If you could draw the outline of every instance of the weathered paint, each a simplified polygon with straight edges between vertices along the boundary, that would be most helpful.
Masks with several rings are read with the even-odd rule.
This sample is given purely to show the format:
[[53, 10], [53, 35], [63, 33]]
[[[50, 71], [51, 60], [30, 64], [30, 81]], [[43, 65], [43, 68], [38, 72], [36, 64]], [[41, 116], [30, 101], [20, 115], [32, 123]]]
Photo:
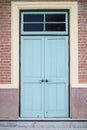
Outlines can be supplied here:
[[19, 96], [18, 98], [19, 94], [18, 96], [19, 92], [18, 89], [11, 89], [13, 90], [9, 89], [11, 90], [3, 89], [1, 90], [0, 91], [0, 118], [15, 118], [19, 116]]
[[83, 89], [85, 88], [81, 89], [83, 88], [79, 89], [72, 89], [71, 96], [71, 114], [72, 118], [79, 118], [77, 119], [84, 118], [82, 119], [86, 118], [87, 120], [87, 89]]
[[[1, 120], [3, 117], [4, 119], [9, 118], [18, 118], [19, 116], [19, 93], [18, 89], [6, 90], [8, 89], [3, 89], [1, 90], [0, 91], [0, 116]], [[87, 117], [87, 89], [78, 89], [74, 88], [76, 89], [71, 89], [71, 100], [72, 98], [71, 103], [71, 118], [74, 119], [86, 119]]]

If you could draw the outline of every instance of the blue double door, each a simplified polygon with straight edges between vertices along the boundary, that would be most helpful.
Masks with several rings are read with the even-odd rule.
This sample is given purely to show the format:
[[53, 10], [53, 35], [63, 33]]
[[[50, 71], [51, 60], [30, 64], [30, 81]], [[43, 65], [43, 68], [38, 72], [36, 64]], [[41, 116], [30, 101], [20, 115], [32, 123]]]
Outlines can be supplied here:
[[69, 105], [68, 98], [69, 98], [68, 89], [68, 63], [68, 37], [66, 36], [21, 36], [21, 105], [21, 109], [20, 111], [21, 117], [38, 118], [50, 117], [51, 118], [64, 117], [68, 117], [69, 115]]

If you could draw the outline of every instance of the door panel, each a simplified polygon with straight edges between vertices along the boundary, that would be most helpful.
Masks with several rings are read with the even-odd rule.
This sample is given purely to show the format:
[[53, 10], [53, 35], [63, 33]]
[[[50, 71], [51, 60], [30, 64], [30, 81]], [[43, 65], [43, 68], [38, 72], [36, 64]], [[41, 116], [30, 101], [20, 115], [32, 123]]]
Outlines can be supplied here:
[[44, 79], [44, 50], [43, 37], [29, 37], [25, 36], [27, 37], [21, 37], [21, 116], [24, 117], [42, 117], [44, 113], [44, 84], [41, 83], [41, 79]]
[[[31, 36], [22, 36], [21, 39], [21, 117], [68, 117], [68, 37], [66, 36], [58, 37], [60, 36], [35, 36], [37, 37]], [[45, 82], [41, 82], [42, 78]], [[49, 81], [47, 82], [46, 83], [46, 78]]]
[[45, 98], [45, 116], [48, 117], [67, 117], [68, 115], [68, 37], [45, 37], [45, 79], [49, 80], [47, 81], [49, 82], [45, 83], [45, 89], [46, 93]]
[[68, 101], [67, 97], [68, 93], [68, 90], [65, 85], [66, 84], [62, 84], [54, 83], [52, 84], [48, 84], [44, 87], [46, 87], [45, 91], [46, 89], [46, 98], [45, 102], [46, 100], [45, 104], [46, 102], [45, 107], [45, 117], [68, 117], [68, 103], [67, 99]]
[[43, 117], [44, 115], [44, 109], [43, 111], [44, 105], [43, 101], [44, 93], [44, 89], [43, 91], [44, 88], [42, 84], [25, 84], [24, 87], [26, 88], [22, 88], [21, 99], [22, 100], [21, 105], [21, 117]]
[[24, 69], [23, 73], [28, 77], [33, 78], [40, 78], [42, 76], [43, 70], [42, 71], [43, 63], [42, 58], [44, 50], [43, 52], [43, 44], [44, 46], [43, 41], [44, 41], [43, 37], [29, 37], [31, 38], [27, 37], [21, 37], [21, 42], [22, 40], [21, 45], [21, 53], [22, 57], [21, 55], [23, 61], [22, 64], [23, 67], [22, 70]]

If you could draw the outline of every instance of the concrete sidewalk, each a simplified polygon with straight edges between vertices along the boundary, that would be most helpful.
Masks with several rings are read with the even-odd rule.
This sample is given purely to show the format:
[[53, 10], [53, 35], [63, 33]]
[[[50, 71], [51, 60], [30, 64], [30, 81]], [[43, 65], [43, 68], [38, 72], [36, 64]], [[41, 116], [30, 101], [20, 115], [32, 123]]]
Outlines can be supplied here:
[[7, 121], [9, 120], [6, 121], [2, 120], [4, 121], [0, 121], [0, 130], [87, 130], [87, 122], [86, 120], [82, 121], [70, 121], [72, 120], [68, 121], [70, 120], [66, 121], [68, 120], [64, 121], [59, 121], [61, 120], [57, 121], [37, 121], [23, 120], [11, 120]]

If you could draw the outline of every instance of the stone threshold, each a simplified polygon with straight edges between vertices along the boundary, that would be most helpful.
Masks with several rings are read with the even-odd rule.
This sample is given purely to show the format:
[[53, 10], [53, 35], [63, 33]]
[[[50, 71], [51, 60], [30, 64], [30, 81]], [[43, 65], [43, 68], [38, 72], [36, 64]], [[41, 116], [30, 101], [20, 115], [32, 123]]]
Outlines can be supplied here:
[[27, 121], [32, 122], [36, 121], [37, 122], [46, 122], [44, 121], [49, 122], [87, 122], [87, 119], [83, 119], [85, 118], [81, 119], [69, 118], [0, 118], [0, 122], [3, 121], [14, 121], [12, 122], [16, 121], [20, 122], [21, 121], [25, 121], [26, 122]]

